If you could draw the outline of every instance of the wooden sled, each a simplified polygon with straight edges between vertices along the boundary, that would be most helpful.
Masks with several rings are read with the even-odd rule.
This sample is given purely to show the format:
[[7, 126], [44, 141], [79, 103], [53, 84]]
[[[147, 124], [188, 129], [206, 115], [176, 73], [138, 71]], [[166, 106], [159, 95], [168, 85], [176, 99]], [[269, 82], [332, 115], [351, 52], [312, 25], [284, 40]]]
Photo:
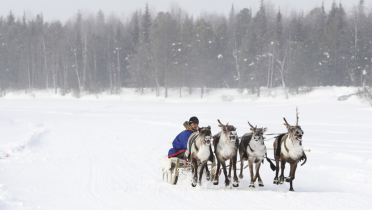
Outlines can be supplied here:
[[[165, 174], [166, 174], [166, 180], [172, 184], [172, 185], [176, 185], [177, 184], [180, 173], [180, 171], [182, 175], [182, 172], [192, 172], [192, 170], [191, 165], [184, 165], [184, 160], [176, 157], [171, 157], [173, 158], [170, 158], [171, 163], [171, 167], [168, 171], [168, 173], [163, 173], [163, 182], [164, 180]], [[211, 173], [211, 179], [212, 181], [216, 173], [216, 165], [213, 163], [208, 162], [207, 165], [208, 168]], [[170, 181], [169, 181], [168, 176], [168, 174], [170, 171]], [[205, 174], [205, 169], [204, 172]]]

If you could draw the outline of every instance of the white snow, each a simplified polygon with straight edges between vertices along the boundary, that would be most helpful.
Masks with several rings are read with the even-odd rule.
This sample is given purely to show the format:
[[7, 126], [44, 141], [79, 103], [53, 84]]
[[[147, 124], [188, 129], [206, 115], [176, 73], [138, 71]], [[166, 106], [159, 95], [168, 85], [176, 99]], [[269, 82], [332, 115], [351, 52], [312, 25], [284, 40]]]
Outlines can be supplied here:
[[[120, 95], [83, 95], [79, 100], [70, 95], [64, 97], [48, 92], [36, 92], [31, 95], [20, 93], [8, 94], [0, 100], [0, 126], [1, 130], [0, 147], [0, 209], [59, 209], [63, 210], [100, 209], [241, 209], [248, 207], [254, 209], [370, 209], [372, 192], [372, 143], [371, 139], [372, 121], [372, 106], [353, 95], [347, 101], [338, 101], [337, 97], [355, 92], [356, 88], [338, 87], [318, 87], [311, 92], [292, 96], [286, 101], [282, 88], [271, 89], [271, 97], [257, 97], [244, 91], [240, 93], [234, 89], [208, 90], [200, 100], [200, 89], [196, 89], [190, 97], [185, 89], [180, 100], [178, 90], [170, 90], [168, 98], [158, 97], [148, 89], [143, 96], [131, 89], [124, 89]], [[303, 142], [304, 149], [312, 149], [307, 153], [308, 161], [304, 166], [298, 166], [294, 183], [294, 192], [288, 192], [289, 184], [272, 185], [274, 174], [266, 161], [261, 167], [261, 175], [265, 187], [248, 190], [249, 172], [245, 169], [245, 177], [241, 180], [239, 188], [225, 189], [223, 173], [220, 178], [220, 183], [217, 187], [204, 179], [201, 186], [191, 187], [191, 174], [180, 175], [178, 184], [174, 186], [162, 181], [162, 173], [158, 158], [166, 155], [171, 146], [170, 142], [184, 129], [183, 122], [193, 116], [198, 116], [201, 126], [211, 126], [213, 135], [220, 131], [217, 119], [236, 126], [239, 137], [251, 130], [247, 122], [269, 128], [271, 134], [285, 132], [283, 117], [291, 124], [295, 124], [297, 106], [299, 111], [299, 124], [304, 131]], [[273, 139], [266, 142], [266, 148], [272, 148]], [[222, 96], [230, 96], [234, 100], [226, 101]], [[273, 158], [273, 152], [268, 149], [268, 156]], [[265, 96], [266, 89], [262, 88], [261, 95]], [[285, 175], [290, 172], [287, 164]]]

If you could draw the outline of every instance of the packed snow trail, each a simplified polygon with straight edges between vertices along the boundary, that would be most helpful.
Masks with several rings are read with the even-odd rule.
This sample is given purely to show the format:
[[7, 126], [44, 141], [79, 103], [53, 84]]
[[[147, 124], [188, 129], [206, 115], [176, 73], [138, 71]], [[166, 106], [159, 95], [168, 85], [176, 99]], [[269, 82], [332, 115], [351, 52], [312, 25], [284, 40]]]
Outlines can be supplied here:
[[[150, 99], [146, 100], [105, 100], [15, 99], [1, 99], [0, 105], [2, 136], [0, 140], [0, 209], [159, 209], [180, 208], [184, 209], [203, 208], [224, 209], [228, 208], [291, 209], [370, 209], [372, 192], [372, 144], [370, 138], [370, 133], [372, 126], [372, 108], [362, 103], [354, 96], [343, 102], [336, 101], [337, 96], [327, 89], [323, 91], [315, 91], [299, 99], [283, 100], [265, 98], [252, 100], [238, 100], [231, 102], [223, 102], [212, 99], [186, 101], [171, 99], [167, 101]], [[299, 109], [299, 123], [304, 131], [303, 142], [305, 149], [311, 149], [306, 165], [297, 167], [296, 178], [294, 182], [294, 192], [289, 192], [289, 183], [277, 186], [272, 184], [274, 174], [266, 161], [261, 167], [261, 176], [265, 185], [263, 188], [249, 189], [249, 170], [245, 169], [239, 188], [228, 189], [223, 186], [224, 175], [220, 176], [220, 185], [216, 186], [204, 179], [201, 186], [191, 187], [191, 174], [181, 175], [178, 185], [174, 186], [162, 181], [158, 157], [166, 155], [171, 146], [169, 142], [183, 129], [182, 123], [192, 116], [198, 116], [201, 126], [211, 126], [213, 135], [221, 130], [217, 124], [217, 119], [233, 124], [240, 136], [249, 131], [248, 120], [259, 127], [268, 127], [267, 133], [276, 133], [285, 132], [283, 117], [291, 124], [295, 124], [295, 111], [297, 105]], [[268, 148], [272, 147], [273, 140], [265, 142]], [[268, 150], [268, 156], [273, 158], [273, 152]], [[286, 176], [289, 172], [289, 165], [286, 165]]]

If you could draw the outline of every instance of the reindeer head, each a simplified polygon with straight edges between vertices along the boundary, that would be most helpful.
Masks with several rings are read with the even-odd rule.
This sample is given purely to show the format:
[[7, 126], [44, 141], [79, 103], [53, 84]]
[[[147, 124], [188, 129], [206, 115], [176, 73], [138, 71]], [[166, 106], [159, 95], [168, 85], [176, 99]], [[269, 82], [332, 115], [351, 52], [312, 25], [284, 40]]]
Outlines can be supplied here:
[[290, 139], [295, 140], [302, 141], [302, 137], [304, 134], [304, 132], [298, 124], [299, 117], [298, 116], [298, 110], [296, 107], [296, 125], [294, 126], [289, 125], [285, 118], [283, 118], [285, 122], [284, 124], [286, 127], [288, 131], [288, 135]]
[[217, 126], [221, 127], [223, 133], [227, 136], [228, 136], [228, 140], [232, 143], [236, 143], [235, 142], [237, 138], [237, 134], [236, 129], [233, 125], [228, 125], [228, 123], [225, 125], [222, 124], [218, 118], [219, 125]]
[[263, 128], [265, 127], [260, 128], [254, 127], [249, 123], [249, 120], [248, 123], [250, 125], [251, 129], [250, 129], [252, 132], [252, 140], [255, 140], [256, 142], [261, 141], [259, 142], [263, 142], [265, 138], [264, 139], [263, 134], [267, 131], [267, 127]]
[[211, 127], [209, 126], [207, 127], [205, 127], [199, 128], [199, 135], [202, 141], [202, 143], [208, 146], [211, 144], [212, 135], [211, 131]]

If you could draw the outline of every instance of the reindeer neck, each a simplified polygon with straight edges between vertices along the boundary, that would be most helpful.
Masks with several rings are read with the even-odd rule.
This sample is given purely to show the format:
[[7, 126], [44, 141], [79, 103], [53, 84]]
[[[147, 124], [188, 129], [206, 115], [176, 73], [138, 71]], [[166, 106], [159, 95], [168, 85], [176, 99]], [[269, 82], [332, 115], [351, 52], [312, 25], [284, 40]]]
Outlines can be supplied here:
[[282, 152], [285, 156], [289, 156], [293, 158], [297, 158], [301, 156], [303, 152], [303, 147], [297, 142], [292, 139], [289, 134], [287, 134], [287, 138], [285, 138], [282, 144]]
[[230, 143], [229, 142], [229, 132], [221, 132], [220, 139], [221, 137], [224, 144]]

